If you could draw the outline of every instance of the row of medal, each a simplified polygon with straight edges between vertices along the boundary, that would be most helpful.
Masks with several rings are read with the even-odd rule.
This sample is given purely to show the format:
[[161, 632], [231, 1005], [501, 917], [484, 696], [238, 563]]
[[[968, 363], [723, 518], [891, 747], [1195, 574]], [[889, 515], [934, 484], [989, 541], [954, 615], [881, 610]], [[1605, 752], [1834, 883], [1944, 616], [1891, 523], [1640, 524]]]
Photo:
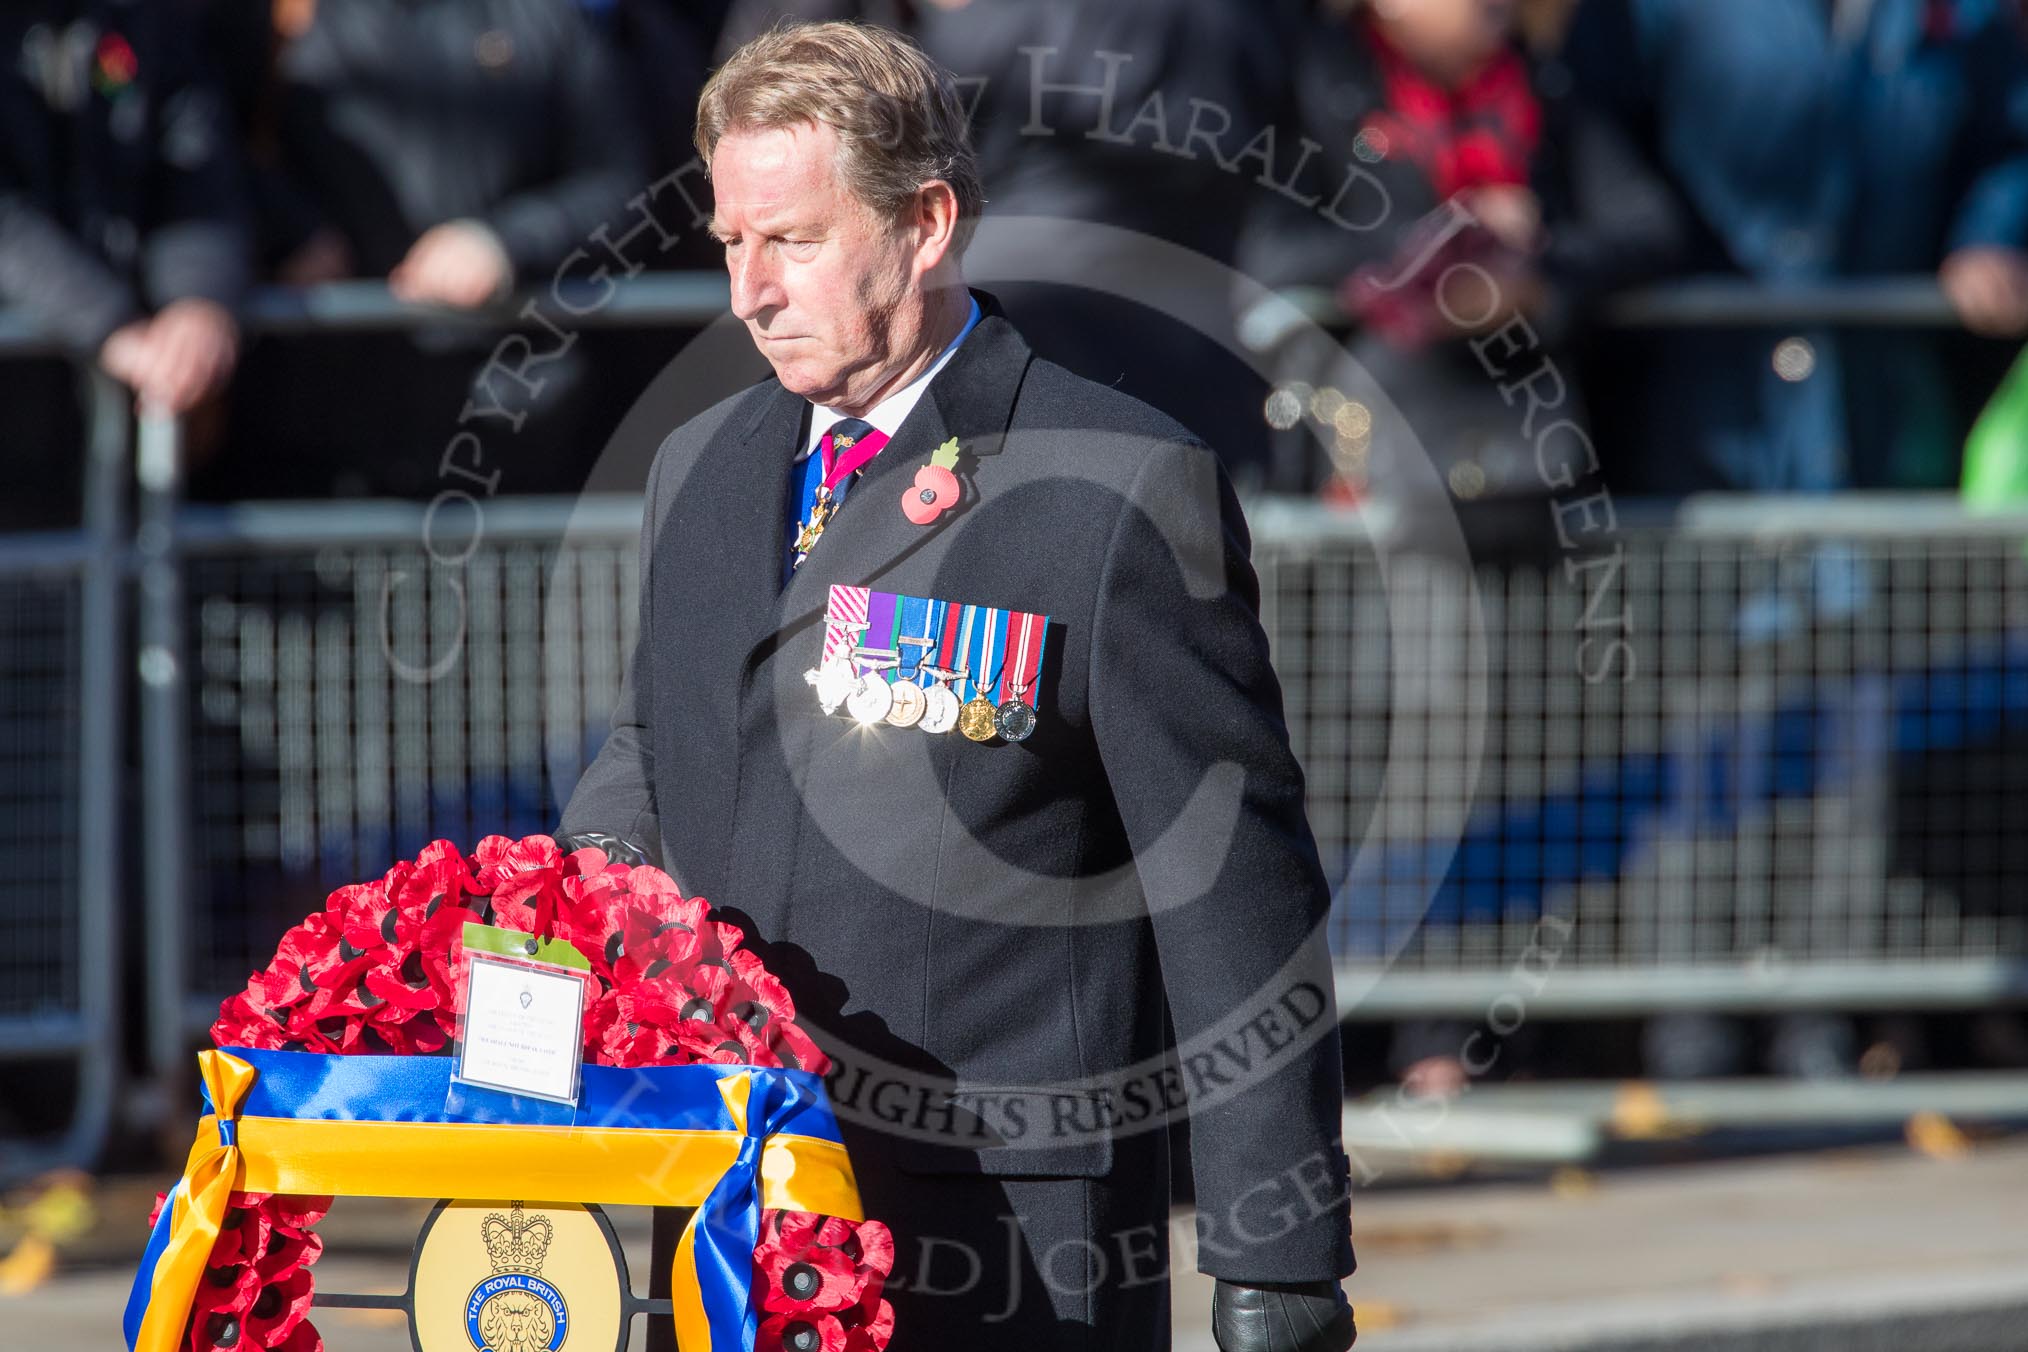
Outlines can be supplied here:
[[1047, 616], [833, 585], [830, 592], [821, 664], [805, 674], [826, 716], [842, 712], [862, 724], [914, 728], [937, 736], [955, 730], [972, 741], [1023, 741], [1034, 732], [1037, 716], [1035, 703], [1048, 628]]

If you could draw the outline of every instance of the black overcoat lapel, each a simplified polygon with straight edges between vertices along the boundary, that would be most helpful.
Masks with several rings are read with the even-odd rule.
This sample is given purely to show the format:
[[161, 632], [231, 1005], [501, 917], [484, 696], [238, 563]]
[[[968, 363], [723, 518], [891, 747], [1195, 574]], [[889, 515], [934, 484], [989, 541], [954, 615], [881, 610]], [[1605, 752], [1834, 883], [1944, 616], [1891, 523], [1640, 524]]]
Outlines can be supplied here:
[[784, 558], [789, 469], [803, 423], [806, 402], [772, 381], [754, 392], [751, 409], [727, 422], [733, 444], [720, 450], [707, 449], [696, 462], [682, 491], [687, 500], [679, 525], [673, 518], [668, 528], [705, 532], [713, 543], [709, 549], [683, 551], [708, 569], [685, 581], [699, 593], [699, 603], [684, 608], [692, 626], [683, 638], [695, 653], [720, 655], [715, 660], [737, 680], [746, 654], [776, 623]]
[[[989, 296], [980, 295], [983, 317], [884, 449], [861, 474], [810, 556], [777, 594], [768, 622], [755, 634], [748, 652], [749, 669], [776, 651], [782, 642], [821, 619], [833, 584], [877, 586], [884, 575], [923, 548], [980, 504], [980, 494], [974, 471], [979, 460], [1001, 454], [1013, 406], [1033, 353]], [[964, 492], [959, 505], [928, 525], [915, 525], [902, 513], [901, 495], [940, 444], [955, 437], [961, 446], [958, 473]], [[775, 581], [779, 574], [787, 473], [776, 474], [784, 488], [775, 496]], [[756, 420], [770, 437], [785, 415], [773, 412]]]

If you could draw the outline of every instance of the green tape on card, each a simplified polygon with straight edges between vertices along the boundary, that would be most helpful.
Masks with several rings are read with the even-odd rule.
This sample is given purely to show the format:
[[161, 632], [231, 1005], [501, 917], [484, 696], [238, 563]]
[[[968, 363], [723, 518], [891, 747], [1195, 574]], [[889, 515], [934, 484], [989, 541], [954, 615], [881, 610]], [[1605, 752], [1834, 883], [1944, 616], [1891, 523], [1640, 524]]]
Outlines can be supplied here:
[[528, 961], [540, 962], [586, 972], [591, 970], [590, 960], [571, 943], [560, 938], [543, 940], [529, 934], [474, 922], [466, 922], [463, 927], [463, 944], [466, 950]]

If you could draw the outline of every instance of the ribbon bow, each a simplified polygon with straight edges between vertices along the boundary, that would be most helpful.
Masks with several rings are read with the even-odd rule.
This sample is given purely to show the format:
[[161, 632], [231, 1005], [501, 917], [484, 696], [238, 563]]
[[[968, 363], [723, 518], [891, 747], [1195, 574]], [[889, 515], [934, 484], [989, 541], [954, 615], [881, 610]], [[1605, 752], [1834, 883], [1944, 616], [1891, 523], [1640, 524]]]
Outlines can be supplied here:
[[[758, 1331], [758, 1315], [751, 1298], [753, 1252], [759, 1237], [764, 1149], [768, 1138], [780, 1132], [815, 1101], [801, 1083], [783, 1077], [742, 1075], [721, 1079], [717, 1084], [731, 1119], [742, 1136], [735, 1159], [684, 1228], [674, 1262], [675, 1317], [679, 1346], [752, 1348]], [[794, 1167], [791, 1156], [769, 1157], [765, 1160], [772, 1173], [779, 1162]]]
[[202, 1120], [183, 1175], [169, 1195], [142, 1259], [142, 1272], [153, 1277], [146, 1285], [138, 1281], [130, 1294], [123, 1321], [128, 1344], [138, 1350], [173, 1349], [180, 1343], [193, 1299], [220, 1231], [244, 1164], [238, 1138], [240, 1112], [258, 1076], [253, 1065], [228, 1053], [207, 1051], [199, 1056], [203, 1093], [210, 1112]]

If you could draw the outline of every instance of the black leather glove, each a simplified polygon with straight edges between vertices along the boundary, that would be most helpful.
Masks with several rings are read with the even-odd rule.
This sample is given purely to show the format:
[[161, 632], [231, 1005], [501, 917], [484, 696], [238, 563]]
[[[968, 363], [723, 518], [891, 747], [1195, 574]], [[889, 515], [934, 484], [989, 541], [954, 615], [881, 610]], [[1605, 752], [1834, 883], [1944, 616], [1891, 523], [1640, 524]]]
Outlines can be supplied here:
[[1212, 1321], [1214, 1339], [1221, 1352], [1345, 1352], [1357, 1339], [1353, 1311], [1337, 1281], [1257, 1285], [1247, 1285], [1220, 1280], [1215, 1285]]
[[610, 861], [634, 866], [659, 864], [654, 855], [649, 849], [617, 835], [597, 830], [555, 836], [558, 847], [566, 853], [585, 848], [595, 848], [604, 852]]

